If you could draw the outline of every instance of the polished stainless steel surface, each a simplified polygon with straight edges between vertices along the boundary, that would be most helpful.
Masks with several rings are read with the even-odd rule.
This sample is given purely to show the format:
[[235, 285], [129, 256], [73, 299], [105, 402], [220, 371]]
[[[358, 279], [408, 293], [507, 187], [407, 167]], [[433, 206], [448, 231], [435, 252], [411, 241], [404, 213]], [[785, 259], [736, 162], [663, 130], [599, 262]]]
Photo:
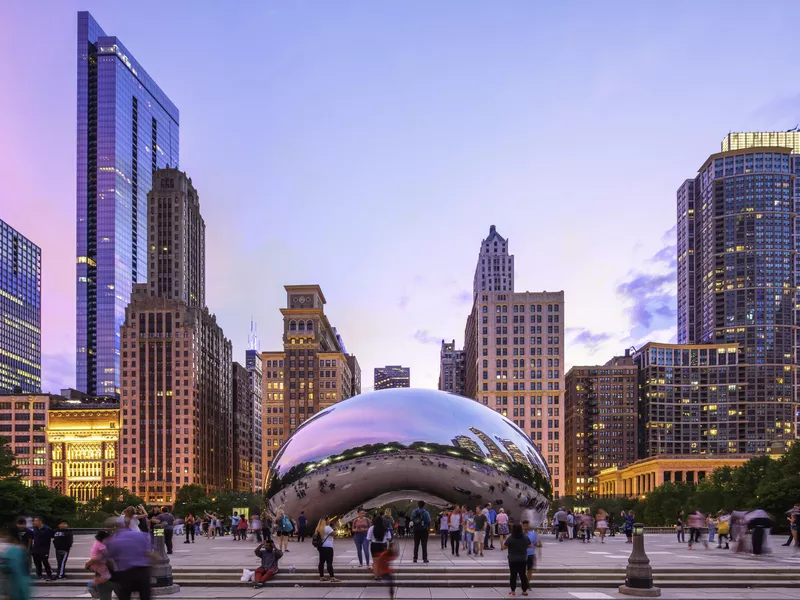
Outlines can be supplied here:
[[502, 507], [515, 519], [526, 518], [538, 525], [548, 510], [551, 488], [549, 471], [539, 451], [521, 429], [503, 416], [471, 399], [435, 390], [406, 388], [384, 390], [360, 395], [341, 402], [319, 413], [296, 430], [274, 459], [265, 484], [270, 509], [274, 512], [281, 508], [293, 518], [304, 510], [312, 523], [321, 515], [341, 517], [361, 506], [373, 506], [376, 498], [399, 499], [398, 493], [413, 499], [417, 491], [422, 499], [438, 498], [441, 504], [467, 504], [470, 508], [490, 502], [496, 510]]

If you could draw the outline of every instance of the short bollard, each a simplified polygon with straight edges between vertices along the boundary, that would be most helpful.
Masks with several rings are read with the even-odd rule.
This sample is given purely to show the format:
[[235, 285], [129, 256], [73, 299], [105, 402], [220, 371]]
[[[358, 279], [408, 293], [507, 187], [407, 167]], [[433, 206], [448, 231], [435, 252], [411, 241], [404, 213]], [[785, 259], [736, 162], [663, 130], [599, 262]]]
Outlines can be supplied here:
[[642, 597], [657, 597], [661, 596], [661, 589], [653, 586], [652, 570], [649, 559], [645, 553], [643, 536], [644, 530], [643, 524], [635, 523], [633, 529], [633, 547], [626, 570], [626, 579], [624, 584], [619, 587], [618, 593]]
[[180, 586], [173, 583], [173, 578], [172, 569], [169, 558], [166, 551], [163, 528], [158, 527], [153, 530], [154, 540], [153, 563], [151, 572], [152, 590], [152, 595], [164, 595], [176, 593], [180, 591]]

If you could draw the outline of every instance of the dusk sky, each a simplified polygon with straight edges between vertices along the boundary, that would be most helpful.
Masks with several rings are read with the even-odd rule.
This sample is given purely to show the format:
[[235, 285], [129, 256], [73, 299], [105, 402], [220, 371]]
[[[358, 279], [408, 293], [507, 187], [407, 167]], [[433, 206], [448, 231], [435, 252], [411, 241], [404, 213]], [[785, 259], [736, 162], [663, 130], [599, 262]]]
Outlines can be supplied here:
[[76, 54], [77, 11], [89, 10], [107, 34], [117, 36], [180, 109], [180, 164], [198, 189], [207, 233], [207, 303], [234, 344], [234, 359], [243, 362], [251, 316], [258, 322], [262, 350], [280, 349], [284, 284], [319, 283], [327, 299], [326, 313], [362, 366], [364, 390], [372, 387], [372, 368], [386, 364], [411, 366], [413, 386], [436, 387], [441, 338], [462, 344], [479, 244], [494, 223], [515, 254], [517, 291], [565, 290], [568, 365], [601, 363], [633, 344], [675, 340], [675, 189], [696, 171], [729, 131], [790, 129], [800, 122], [800, 88], [794, 44], [800, 11], [798, 2], [565, 2], [440, 0], [436, 1], [86, 2], [4, 2], [0, 16], [0, 217], [43, 248], [43, 390], [75, 386]]

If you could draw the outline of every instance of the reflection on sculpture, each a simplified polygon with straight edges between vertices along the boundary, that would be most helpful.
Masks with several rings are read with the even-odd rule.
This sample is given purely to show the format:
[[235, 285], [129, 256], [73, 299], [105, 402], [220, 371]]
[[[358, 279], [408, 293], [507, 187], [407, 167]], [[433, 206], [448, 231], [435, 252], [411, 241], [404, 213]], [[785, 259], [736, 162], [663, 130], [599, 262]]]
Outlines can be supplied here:
[[515, 519], [525, 518], [539, 525], [548, 509], [552, 491], [547, 466], [538, 450], [521, 429], [498, 413], [470, 399], [439, 391], [418, 389], [390, 389], [360, 395], [341, 402], [321, 412], [298, 428], [275, 457], [265, 483], [267, 499], [273, 512], [282, 507], [291, 516], [304, 511], [312, 523], [321, 515], [341, 517], [354, 509], [391, 492], [408, 491], [407, 496], [440, 499], [440, 505], [465, 504], [472, 507], [490, 502], [497, 508], [502, 507]]

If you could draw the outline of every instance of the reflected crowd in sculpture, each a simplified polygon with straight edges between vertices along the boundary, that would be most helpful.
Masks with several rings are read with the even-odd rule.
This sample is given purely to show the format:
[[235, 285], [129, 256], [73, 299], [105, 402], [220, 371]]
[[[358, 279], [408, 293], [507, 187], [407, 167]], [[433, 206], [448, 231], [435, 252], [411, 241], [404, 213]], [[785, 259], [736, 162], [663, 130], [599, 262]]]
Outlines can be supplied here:
[[382, 390], [353, 397], [324, 410], [298, 428], [273, 460], [265, 485], [268, 504], [272, 513], [281, 508], [292, 517], [304, 510], [311, 524], [324, 515], [347, 522], [359, 507], [372, 508], [405, 499], [422, 499], [435, 506], [466, 505], [471, 508], [491, 502], [495, 509], [504, 508], [514, 520], [529, 519], [535, 526], [541, 523], [548, 509], [552, 491], [548, 469], [539, 451], [522, 430], [500, 414], [470, 399], [440, 391], [410, 388]]

